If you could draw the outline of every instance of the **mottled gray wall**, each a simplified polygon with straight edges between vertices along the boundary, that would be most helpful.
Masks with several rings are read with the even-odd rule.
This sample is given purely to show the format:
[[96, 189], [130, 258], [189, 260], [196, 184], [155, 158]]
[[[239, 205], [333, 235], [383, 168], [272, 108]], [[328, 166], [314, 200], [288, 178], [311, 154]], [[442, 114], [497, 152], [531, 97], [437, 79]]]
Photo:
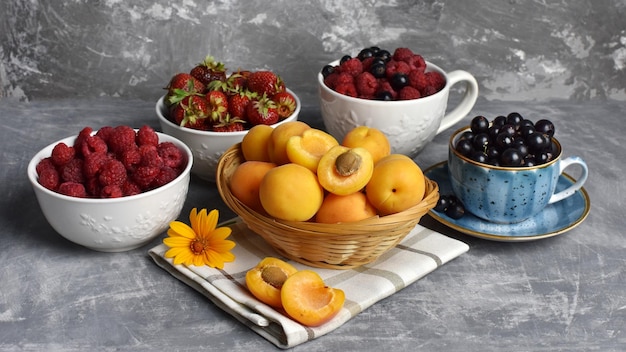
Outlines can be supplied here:
[[483, 98], [509, 100], [558, 98], [580, 100], [599, 98], [626, 100], [626, 0], [494, 0], [460, 1], [456, 0], [396, 1], [357, 0], [267, 1], [232, 0], [216, 1], [190, 0], [3, 0], [0, 6], [0, 96], [28, 100], [47, 98], [110, 96], [154, 100], [162, 93], [162, 88], [173, 73], [188, 69], [210, 52], [230, 68], [267, 68], [278, 72], [292, 89], [301, 96], [305, 105], [317, 104], [315, 74], [324, 64], [346, 53], [356, 54], [360, 48], [373, 44], [390, 49], [400, 46], [410, 47], [447, 70], [464, 69], [477, 76]]

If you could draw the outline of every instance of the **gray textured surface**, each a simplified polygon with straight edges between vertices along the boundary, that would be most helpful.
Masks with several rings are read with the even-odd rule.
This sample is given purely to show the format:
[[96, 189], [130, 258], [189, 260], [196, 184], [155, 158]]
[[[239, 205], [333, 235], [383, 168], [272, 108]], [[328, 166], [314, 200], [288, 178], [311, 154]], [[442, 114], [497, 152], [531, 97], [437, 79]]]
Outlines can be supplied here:
[[[591, 172], [586, 188], [592, 201], [591, 214], [581, 225], [563, 235], [530, 243], [502, 243], [476, 239], [451, 231], [426, 218], [421, 223], [470, 244], [470, 251], [396, 294], [371, 307], [332, 333], [293, 349], [297, 351], [379, 351], [383, 350], [464, 351], [623, 351], [626, 346], [626, 240], [624, 233], [624, 182], [625, 167], [623, 121], [624, 102], [591, 102], [580, 104], [557, 100], [539, 104], [523, 104], [515, 102], [489, 102], [481, 98], [473, 113], [491, 116], [517, 109], [529, 118], [550, 117], [555, 121], [566, 155], [579, 155], [588, 161]], [[43, 217], [26, 177], [26, 164], [36, 150], [87, 125], [146, 124], [158, 127], [152, 102], [103, 98], [41, 101], [15, 105], [0, 101], [0, 139], [2, 143], [1, 195], [0, 242], [0, 351], [164, 350], [195, 351], [200, 349], [239, 351], [275, 350], [274, 346], [214, 306], [209, 301], [156, 266], [148, 257], [146, 251], [161, 240], [130, 252], [114, 254], [97, 253], [69, 243], [53, 231]], [[225, 219], [231, 215], [212, 185], [194, 178], [181, 221], [192, 207], [217, 207]], [[423, 168], [445, 159], [448, 133], [442, 133], [416, 159]], [[318, 110], [306, 109], [302, 120], [319, 126]]]

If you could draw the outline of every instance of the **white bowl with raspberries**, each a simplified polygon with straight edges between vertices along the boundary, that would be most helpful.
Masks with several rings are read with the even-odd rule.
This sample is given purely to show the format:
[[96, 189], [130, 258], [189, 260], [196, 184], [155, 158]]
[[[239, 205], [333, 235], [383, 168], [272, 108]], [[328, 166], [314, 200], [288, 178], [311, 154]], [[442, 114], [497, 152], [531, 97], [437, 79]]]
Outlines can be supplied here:
[[[93, 250], [104, 252], [119, 252], [131, 250], [147, 244], [166, 231], [170, 222], [178, 218], [185, 202], [189, 187], [193, 156], [189, 148], [182, 142], [174, 137], [144, 127], [140, 131], [151, 130], [149, 140], [158, 145], [153, 147], [136, 145], [138, 154], [114, 149], [109, 143], [95, 138], [97, 132], [85, 127], [78, 135], [62, 139], [47, 146], [34, 155], [27, 168], [28, 177], [44, 216], [53, 229], [65, 239]], [[139, 130], [130, 129], [139, 136]], [[120, 126], [128, 132], [128, 126]], [[84, 142], [89, 135], [89, 142]], [[143, 138], [137, 137], [137, 142]]]
[[[469, 114], [478, 97], [478, 85], [476, 79], [468, 72], [461, 70], [447, 72], [407, 48], [398, 48], [391, 52], [376, 47], [365, 48], [355, 57], [345, 56], [324, 66], [318, 75], [318, 83], [321, 112], [325, 127], [337, 140], [342, 140], [347, 132], [357, 126], [364, 125], [377, 128], [383, 132], [390, 141], [392, 152], [404, 154], [413, 158], [418, 155], [435, 136], [460, 121]], [[463, 95], [458, 104], [448, 112], [448, 100], [451, 87], [457, 84], [464, 84]]]

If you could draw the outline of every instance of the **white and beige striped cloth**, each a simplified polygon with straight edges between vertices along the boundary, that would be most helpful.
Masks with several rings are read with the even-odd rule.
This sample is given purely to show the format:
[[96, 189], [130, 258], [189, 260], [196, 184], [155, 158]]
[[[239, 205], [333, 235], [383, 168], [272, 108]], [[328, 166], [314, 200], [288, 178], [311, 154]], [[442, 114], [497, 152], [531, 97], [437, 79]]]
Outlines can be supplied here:
[[232, 227], [233, 232], [230, 238], [237, 243], [233, 251], [236, 256], [236, 261], [226, 264], [223, 270], [214, 269], [206, 266], [200, 267], [193, 266], [173, 265], [171, 260], [163, 257], [168, 247], [162, 244], [150, 249], [149, 253], [156, 263], [175, 277], [203, 294], [216, 305], [259, 334], [280, 348], [290, 348], [329, 333], [378, 301], [391, 295], [470, 249], [467, 244], [418, 225], [394, 248], [384, 254], [374, 262], [354, 269], [342, 270], [318, 269], [291, 262], [298, 269], [314, 269], [324, 280], [326, 285], [344, 290], [346, 297], [346, 301], [341, 311], [334, 319], [319, 327], [306, 327], [290, 319], [282, 312], [276, 310], [260, 302], [251, 295], [245, 285], [245, 273], [262, 259], [268, 256], [281, 257], [259, 236], [250, 231], [237, 217], [234, 221], [220, 225]]

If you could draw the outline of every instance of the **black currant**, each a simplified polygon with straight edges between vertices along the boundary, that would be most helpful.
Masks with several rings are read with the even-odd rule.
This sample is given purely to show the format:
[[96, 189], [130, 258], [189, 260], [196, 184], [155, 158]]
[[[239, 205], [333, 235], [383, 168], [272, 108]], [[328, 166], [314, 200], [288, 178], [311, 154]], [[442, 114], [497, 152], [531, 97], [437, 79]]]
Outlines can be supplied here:
[[322, 69], [321, 74], [322, 72], [323, 77], [325, 78], [329, 75], [334, 72], [335, 68], [333, 65], [325, 65]]
[[408, 85], [408, 77], [406, 74], [402, 73], [396, 73], [392, 75], [390, 82], [391, 86], [397, 91], [398, 91], [407, 85]]
[[501, 155], [500, 162], [502, 166], [513, 167], [520, 166], [522, 163], [523, 158], [521, 156], [518, 150], [514, 148], [509, 148], [505, 150], [504, 150]]
[[385, 62], [389, 62], [391, 60], [392, 56], [392, 55], [389, 51], [382, 49], [375, 53], [375, 57], [383, 59]]
[[380, 91], [375, 95], [375, 99], [377, 100], [386, 101], [391, 101], [393, 100], [393, 96], [391, 92], [387, 91]]
[[472, 140], [470, 139], [462, 139], [457, 142], [455, 148], [461, 155], [468, 156], [471, 154], [474, 149], [473, 148]]
[[523, 118], [520, 113], [514, 112], [512, 112], [507, 115], [506, 120], [508, 124], [511, 124], [517, 128], [523, 120]]
[[346, 55], [342, 56], [339, 63], [340, 63], [340, 65], [349, 60], [352, 58], [350, 55]]
[[373, 62], [370, 69], [370, 73], [375, 77], [377, 78], [381, 78], [385, 77], [386, 67], [385, 63], [383, 62]]
[[553, 137], [555, 132], [555, 128], [554, 124], [550, 121], [545, 119], [541, 119], [535, 123], [535, 130], [544, 134], [549, 135], [547, 136], [551, 138]]
[[358, 53], [357, 57], [362, 61], [366, 59], [374, 56], [374, 53], [371, 48], [364, 48]]
[[475, 134], [484, 133], [488, 131], [489, 127], [489, 122], [487, 118], [483, 116], [480, 115], [473, 118], [470, 123], [470, 128]]

